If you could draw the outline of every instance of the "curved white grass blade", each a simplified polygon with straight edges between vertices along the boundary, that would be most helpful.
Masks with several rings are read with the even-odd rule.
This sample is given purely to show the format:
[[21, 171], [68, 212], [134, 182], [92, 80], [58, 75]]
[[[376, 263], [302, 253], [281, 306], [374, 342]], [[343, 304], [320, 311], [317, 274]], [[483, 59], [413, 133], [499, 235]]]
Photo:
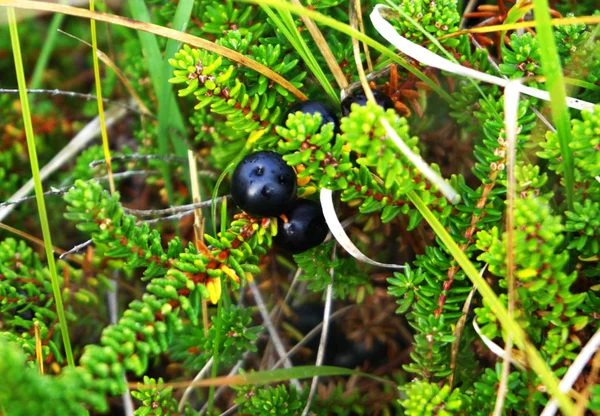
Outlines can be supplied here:
[[[389, 42], [402, 52], [407, 55], [423, 64], [456, 74], [462, 76], [475, 79], [492, 84], [504, 87], [508, 84], [508, 80], [478, 71], [447, 60], [425, 48], [412, 42], [398, 34], [395, 29], [381, 14], [383, 10], [390, 11], [394, 11], [387, 6], [381, 4], [376, 6], [370, 16], [373, 25], [378, 32]], [[549, 93], [538, 89], [522, 85], [518, 87], [521, 93], [545, 100], [550, 101]], [[594, 104], [580, 100], [571, 97], [567, 97], [567, 105], [575, 109], [592, 111]]]
[[396, 145], [399, 149], [409, 160], [432, 184], [436, 186], [449, 201], [453, 204], [457, 203], [460, 199], [460, 197], [456, 191], [436, 172], [417, 154], [412, 151], [400, 138], [394, 129], [392, 128], [387, 119], [381, 116], [380, 121], [386, 130], [388, 136]]
[[381, 263], [373, 260], [364, 255], [352, 242], [344, 230], [337, 216], [333, 202], [333, 193], [330, 189], [322, 188], [320, 192], [320, 200], [324, 216], [327, 224], [331, 232], [339, 244], [349, 253], [358, 260], [365, 263], [380, 267], [396, 269], [404, 269], [405, 265], [389, 264]]
[[[503, 347], [502, 348], [487, 337], [482, 334], [481, 330], [476, 321], [476, 319], [473, 319], [473, 326], [475, 330], [483, 342], [490, 350], [494, 354], [503, 359], [506, 359]], [[525, 371], [525, 369], [520, 362], [510, 356], [510, 362], [522, 371]]]
[[[64, 164], [71, 160], [77, 154], [93, 139], [100, 134], [100, 122], [98, 116], [90, 122], [49, 162], [40, 171], [40, 176], [42, 181]], [[118, 107], [114, 107], [106, 111], [106, 126], [109, 127], [123, 117], [127, 112], [126, 108]], [[33, 189], [33, 179], [30, 179], [27, 183], [20, 188], [16, 193], [11, 196], [8, 200], [18, 200], [28, 195]], [[0, 222], [2, 222], [12, 211], [16, 205], [9, 205], [0, 209]]]
[[[600, 345], [600, 330], [598, 330], [583, 348], [571, 365], [559, 384], [560, 391], [567, 394], [579, 376]], [[541, 416], [554, 416], [558, 407], [556, 400], [552, 399], [548, 403], [541, 414]]]

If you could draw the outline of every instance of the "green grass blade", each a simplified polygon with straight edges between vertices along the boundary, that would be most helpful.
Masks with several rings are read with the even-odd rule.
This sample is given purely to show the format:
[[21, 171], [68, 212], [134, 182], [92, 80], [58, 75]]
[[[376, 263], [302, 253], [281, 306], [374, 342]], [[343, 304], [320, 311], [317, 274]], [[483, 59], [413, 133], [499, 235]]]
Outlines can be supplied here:
[[[159, 101], [158, 106], [158, 116], [159, 120], [158, 133], [158, 138], [159, 152], [164, 151], [163, 155], [168, 155], [168, 144], [165, 151], [165, 147], [167, 136], [166, 132], [170, 126], [183, 133], [185, 132], [185, 122], [172, 90], [167, 82], [168, 76], [164, 78], [165, 70], [164, 63], [168, 56], [163, 57], [160, 51], [157, 39], [155, 35], [146, 32], [138, 31], [138, 34], [144, 55], [147, 62], [153, 89]], [[133, 18], [140, 21], [149, 23], [151, 20], [146, 3], [142, 0], [129, 0], [129, 5]], [[170, 203], [172, 199], [172, 185], [170, 172], [165, 165], [163, 173], [167, 193]], [[173, 136], [177, 156], [186, 157], [186, 145], [177, 143], [179, 139]], [[188, 1], [180, 3], [186, 3], [181, 10], [185, 10]], [[165, 97], [165, 88], [169, 88]], [[169, 123], [165, 127], [165, 123]]]
[[75, 365], [72, 351], [59, 281], [55, 262], [51, 236], [40, 175], [33, 128], [27, 93], [27, 88], [23, 66], [16, 16], [13, 8], [7, 8], [10, 34], [20, 98], [28, 151], [34, 184], [38, 212], [42, 230], [44, 244], [57, 312], [68, 365], [73, 367]]
[[65, 15], [63, 14], [55, 14], [51, 20], [45, 40], [44, 40], [42, 49], [38, 57], [30, 83], [30, 89], [38, 89], [41, 85], [43, 75], [48, 63], [51, 54], [54, 49], [55, 44], [58, 33], [58, 30], [64, 21]]
[[281, 9], [277, 9], [279, 16], [276, 15], [269, 6], [258, 3], [288, 40], [304, 61], [315, 77], [319, 82], [333, 103], [339, 105], [340, 101], [338, 95], [334, 90], [314, 56], [298, 30], [291, 14], [288, 10]]
[[459, 247], [440, 222], [419, 197], [412, 191], [408, 196], [409, 200], [413, 203], [451, 254], [480, 293], [485, 301], [501, 323], [504, 330], [511, 333], [515, 343], [521, 350], [527, 354], [529, 365], [538, 376], [551, 394], [558, 402], [561, 409], [565, 414], [574, 414], [574, 406], [571, 400], [559, 390], [559, 382], [538, 351], [527, 340], [527, 336], [525, 332], [509, 313], [507, 309], [483, 277], [479, 273], [466, 255]]
[[[169, 136], [172, 136], [172, 143], [175, 149], [175, 154], [182, 157], [187, 155], [187, 147], [185, 143], [175, 135], [169, 135], [168, 130], [171, 118], [174, 112], [179, 113], [179, 108], [174, 105], [175, 101], [172, 89], [172, 84], [167, 82], [173, 69], [168, 62], [168, 59], [173, 56], [180, 46], [179, 42], [172, 39], [168, 39], [162, 63], [161, 85], [157, 95], [158, 97], [158, 140], [159, 154], [166, 155], [169, 153]], [[189, 22], [194, 2], [193, 0], [185, 0], [179, 2], [174, 17], [172, 29], [181, 31], [185, 31]], [[165, 164], [163, 168], [163, 172], [169, 203], [173, 205], [173, 191], [169, 167]], [[181, 133], [185, 132], [185, 127], [174, 125]], [[182, 118], [181, 113], [177, 117]]]
[[395, 384], [385, 379], [366, 373], [350, 369], [332, 366], [296, 366], [288, 369], [279, 369], [241, 374], [240, 376], [245, 384], [263, 384], [286, 381], [293, 379], [300, 379], [311, 378], [317, 376], [337, 376], [358, 375], [362, 377], [369, 378], [387, 384]]
[[571, 140], [571, 129], [569, 112], [566, 102], [566, 90], [560, 61], [556, 47], [553, 30], [550, 22], [549, 5], [547, 0], [534, 0], [534, 14], [536, 25], [536, 30], [543, 73], [546, 78], [546, 83], [551, 99], [551, 111], [554, 124], [557, 132], [564, 169], [567, 205], [569, 210], [573, 210], [574, 194], [574, 160], [573, 151], [568, 147]]
[[[162, 83], [162, 66], [157, 64], [162, 63], [163, 59], [161, 55], [157, 40], [155, 35], [142, 31], [138, 31], [138, 35], [141, 45], [144, 57], [148, 63], [148, 68], [154, 92], [157, 94], [160, 90]], [[152, 22], [151, 21], [148, 11], [147, 6], [143, 0], [129, 0], [129, 4], [132, 17], [136, 20], [148, 23]], [[183, 126], [183, 118], [181, 122]]]

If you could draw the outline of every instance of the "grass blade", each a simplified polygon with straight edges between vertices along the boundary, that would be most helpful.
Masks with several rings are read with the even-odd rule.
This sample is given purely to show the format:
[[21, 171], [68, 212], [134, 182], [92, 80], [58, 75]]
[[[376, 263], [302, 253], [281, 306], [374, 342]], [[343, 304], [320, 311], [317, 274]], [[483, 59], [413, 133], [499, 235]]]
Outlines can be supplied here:
[[35, 139], [26, 89], [26, 83], [19, 40], [18, 29], [15, 13], [13, 8], [8, 8], [8, 13], [9, 27], [14, 59], [25, 130], [27, 145], [31, 167], [38, 210], [40, 220], [50, 276], [53, 290], [54, 298], [67, 360], [69, 366], [73, 367], [75, 366], [64, 309], [59, 281], [56, 268], [48, 219], [46, 209], [35, 143]]
[[[185, 122], [170, 86], [166, 81], [168, 77], [167, 59], [170, 55], [166, 54], [163, 58], [155, 35], [142, 32], [138, 32], [142, 49], [148, 63], [148, 68], [153, 88], [158, 100], [158, 124], [157, 137], [159, 154], [165, 155], [169, 154], [167, 131], [170, 125], [181, 133], [185, 132]], [[176, 12], [173, 28], [185, 27], [191, 13], [191, 1], [179, 2]], [[143, 0], [129, 0], [132, 15], [135, 19], [147, 23], [151, 21], [147, 6]], [[170, 171], [167, 166], [163, 166], [162, 171], [169, 204], [173, 205], [173, 191]], [[174, 136], [173, 141], [178, 156], [185, 156], [186, 148], [185, 144]], [[177, 46], [177, 41], [173, 44], [171, 40], [167, 43], [166, 52]], [[187, 11], [188, 17], [184, 18]]]
[[323, 72], [320, 66], [296, 27], [290, 12], [287, 10], [277, 9], [279, 16], [274, 13], [269, 6], [259, 3], [260, 6], [283, 34], [298, 53], [305, 63], [322, 86], [329, 97], [334, 103], [339, 104], [339, 98]]
[[41, 85], [43, 74], [47, 66], [51, 54], [54, 48], [58, 30], [64, 21], [65, 15], [59, 14], [53, 17], [49, 26], [46, 38], [41, 51], [38, 57], [30, 83], [30, 89], [38, 89]]
[[[395, 386], [397, 384], [389, 380], [366, 373], [346, 368], [331, 366], [299, 366], [287, 369], [278, 369], [241, 374], [233, 376], [227, 376], [193, 382], [187, 381], [164, 383], [164, 387], [171, 387], [175, 389], [191, 387], [201, 387], [227, 385], [239, 385], [264, 384], [288, 381], [294, 379], [304, 379], [316, 376], [324, 377], [329, 376], [347, 376], [356, 375], [374, 380], [384, 384]], [[134, 388], [138, 388], [138, 382], [129, 382], [129, 387]]]
[[569, 111], [566, 102], [566, 92], [561, 65], [557, 50], [552, 27], [550, 21], [549, 7], [548, 0], [534, 0], [534, 15], [537, 26], [536, 30], [542, 67], [546, 80], [547, 89], [550, 93], [552, 118], [557, 132], [564, 169], [567, 205], [569, 210], [573, 210], [574, 196], [574, 160], [573, 151], [568, 147], [571, 140], [571, 131]]
[[[158, 98], [158, 136], [159, 154], [166, 155], [170, 152], [168, 147], [169, 137], [167, 132], [170, 125], [172, 116], [178, 121], [172, 125], [182, 133], [185, 133], [185, 126], [183, 122], [183, 117], [178, 106], [172, 89], [172, 85], [165, 81], [169, 79], [172, 68], [167, 60], [175, 54], [180, 45], [179, 41], [173, 39], [169, 39], [166, 46], [162, 65], [161, 84], [160, 89], [156, 91]], [[173, 29], [184, 32], [189, 22], [194, 2], [193, 0], [179, 1], [175, 14], [172, 27]], [[168, 165], [164, 164], [162, 169], [165, 180], [165, 185], [169, 204], [173, 205], [173, 192], [170, 171]], [[186, 145], [177, 135], [171, 135], [171, 141], [173, 145], [177, 156], [184, 156], [189, 152]]]
[[[104, 155], [106, 162], [110, 191], [112, 195], [115, 192], [115, 188], [113, 176], [109, 144], [108, 141], [102, 94], [102, 90], [100, 74], [97, 50], [98, 52], [96, 32], [96, 21], [91, 18], [90, 23], [92, 45], [93, 57], [93, 65], [96, 91], [97, 101], [101, 132]], [[93, 12], [95, 8], [95, 0], [90, 0], [89, 4], [90, 10]]]

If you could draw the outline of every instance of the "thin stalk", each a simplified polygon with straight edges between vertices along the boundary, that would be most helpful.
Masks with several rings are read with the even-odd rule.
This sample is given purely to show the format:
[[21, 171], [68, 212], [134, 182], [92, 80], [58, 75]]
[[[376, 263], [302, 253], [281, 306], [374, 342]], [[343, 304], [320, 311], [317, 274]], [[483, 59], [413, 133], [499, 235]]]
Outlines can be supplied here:
[[[190, 150], [188, 150], [188, 163], [190, 174], [190, 178], [193, 204], [198, 206], [202, 201], [202, 196], [200, 192], [197, 165], [194, 153]], [[203, 242], [202, 209], [199, 207], [194, 209], [194, 234], [197, 245], [199, 242]]]
[[[358, 21], [358, 29], [361, 33], [365, 34], [365, 29], [362, 14], [361, 0], [354, 0], [354, 6], [356, 14]], [[373, 64], [370, 55], [369, 49], [366, 43], [362, 42], [364, 50], [367, 67], [369, 73], [373, 72]]]
[[[218, 302], [217, 308], [217, 312], [216, 333], [213, 346], [213, 363], [211, 371], [211, 378], [217, 378], [219, 359], [219, 349], [221, 326], [222, 298], [220, 298]], [[215, 391], [215, 385], [211, 385], [209, 388], [209, 394], [208, 403], [207, 414], [213, 414], [214, 399]]]
[[[331, 282], [327, 287], [326, 292], [326, 296], [323, 319], [323, 331], [322, 329], [315, 365], [317, 367], [322, 365], [325, 358], [325, 353], [329, 331], [331, 318], [331, 314], [333, 294], [333, 282], [335, 278], [335, 268], [330, 269]], [[308, 416], [312, 402], [317, 392], [319, 376], [316, 376], [312, 378], [309, 394], [306, 405], [302, 413], [302, 416]], [[334, 246], [331, 256], [333, 262], [335, 259], [336, 251]]]
[[42, 345], [39, 327], [39, 322], [36, 320], [34, 323], [35, 350], [35, 353], [38, 367], [38, 371], [40, 375], [44, 375], [44, 365], [43, 360]]
[[75, 364], [69, 336], [67, 320], [66, 320], [60, 285], [55, 262], [51, 236], [44, 198], [39, 166], [35, 144], [35, 139], [26, 89], [27, 88], [23, 66], [21, 51], [18, 32], [18, 26], [14, 9], [9, 7], [7, 12], [16, 73], [22, 110], [23, 119], [29, 156], [38, 208], [38, 212], [41, 225], [45, 249], [57, 312], [68, 365], [74, 368]]
[[[514, 208], [516, 196], [516, 180], [515, 173], [516, 151], [517, 129], [518, 125], [519, 91], [520, 80], [514, 80], [506, 87], [504, 95], [504, 108], [507, 149], [507, 199], [506, 218], [507, 252], [506, 256], [507, 274], [508, 310], [510, 318], [514, 316], [516, 297], [515, 281], [514, 236]], [[504, 353], [504, 359], [499, 387], [493, 416], [500, 416], [503, 411], [503, 406], [508, 390], [508, 383], [513, 343], [513, 338], [511, 332], [507, 332]]]
[[[142, 114], [149, 116], [152, 115], [141, 99], [125, 75], [117, 66], [112, 58], [111, 58], [100, 49], [96, 49], [96, 55], [99, 60], [103, 62], [106, 66], [112, 70], [114, 74], [118, 77], [139, 108]], [[91, 44], [76, 36], [70, 33], [57, 29], [62, 34], [72, 38], [92, 48]], [[107, 25], [109, 23], [103, 22]], [[107, 101], [104, 98], [103, 101]]]
[[438, 237], [446, 247], [485, 300], [500, 322], [505, 330], [512, 333], [516, 345], [527, 355], [530, 366], [546, 387], [553, 398], [557, 400], [562, 411], [566, 414], [573, 414], [574, 405], [570, 398], [560, 391], [556, 377], [535, 347], [528, 342], [526, 333], [520, 325], [511, 317], [506, 308], [484, 278], [480, 275], [466, 255], [459, 247], [437, 218], [414, 191], [408, 194], [409, 199], [423, 216]]
[[573, 151], [568, 147], [571, 140], [571, 129], [569, 111], [566, 102], [566, 92], [562, 70], [550, 18], [548, 0], [534, 0], [534, 15], [537, 26], [536, 31], [540, 45], [539, 49], [542, 69], [546, 79], [546, 84], [551, 100], [550, 104], [552, 116], [557, 133], [564, 170], [565, 187], [568, 210], [572, 210], [574, 201], [574, 160]]
[[[112, 174], [112, 168], [110, 150], [108, 141], [102, 94], [102, 90], [100, 73], [98, 59], [98, 52], [96, 32], [96, 22], [94, 19], [90, 19], [91, 38], [92, 42], [93, 60], [93, 65], [94, 71], [96, 92], [98, 109], [102, 140], [104, 155], [106, 161], [109, 184], [111, 195], [115, 192], [114, 180]], [[90, 0], [89, 5], [90, 11], [94, 12], [95, 6], [95, 0]]]

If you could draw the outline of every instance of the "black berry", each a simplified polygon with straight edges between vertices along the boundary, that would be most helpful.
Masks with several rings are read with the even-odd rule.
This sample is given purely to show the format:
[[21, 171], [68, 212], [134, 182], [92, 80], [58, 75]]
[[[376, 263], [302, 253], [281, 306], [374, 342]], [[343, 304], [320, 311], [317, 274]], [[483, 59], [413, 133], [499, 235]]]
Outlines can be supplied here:
[[333, 110], [321, 102], [312, 100], [307, 100], [295, 104], [284, 114], [283, 123], [285, 123], [290, 114], [294, 114], [299, 111], [305, 114], [313, 114], [320, 113], [322, 118], [321, 125], [322, 126], [328, 123], [334, 123], [334, 133], [339, 133], [339, 119]]
[[231, 189], [232, 197], [237, 206], [247, 213], [255, 216], [268, 217], [278, 216], [291, 208], [296, 200], [297, 184], [297, 178], [294, 171], [282, 158], [278, 153], [269, 151], [260, 151], [248, 155], [238, 164], [232, 176]]
[[278, 246], [287, 251], [294, 254], [302, 252], [321, 244], [324, 240], [329, 230], [324, 218], [320, 204], [311, 200], [299, 199], [292, 209], [286, 212], [287, 222], [280, 218], [278, 220], [278, 233], [274, 240]]
[[[368, 100], [364, 92], [363, 91], [359, 91], [348, 96], [342, 101], [341, 105], [342, 115], [345, 117], [350, 114], [351, 106], [354, 102], [360, 106], [365, 106]], [[386, 110], [395, 108], [391, 99], [386, 95], [376, 90], [373, 90], [373, 93], [375, 100], [379, 106], [383, 107]]]

